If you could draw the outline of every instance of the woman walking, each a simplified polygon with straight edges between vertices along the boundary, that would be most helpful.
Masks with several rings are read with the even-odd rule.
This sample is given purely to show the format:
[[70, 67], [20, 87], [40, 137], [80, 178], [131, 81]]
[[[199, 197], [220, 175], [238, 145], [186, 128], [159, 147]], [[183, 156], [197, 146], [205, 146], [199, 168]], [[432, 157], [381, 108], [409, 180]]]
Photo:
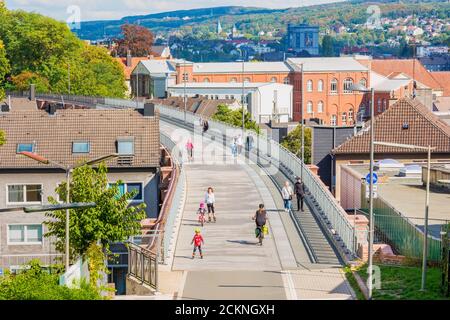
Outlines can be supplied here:
[[256, 224], [256, 236], [259, 240], [258, 244], [262, 246], [262, 241], [264, 237], [264, 229], [267, 222], [267, 216], [266, 211], [264, 207], [264, 204], [260, 204], [258, 209], [252, 219], [255, 220]]
[[282, 196], [284, 203], [284, 208], [287, 213], [292, 208], [293, 190], [288, 181], [286, 181], [284, 186], [282, 190]]
[[191, 139], [188, 139], [188, 140], [186, 144], [186, 148], [188, 155], [190, 161], [192, 161], [193, 157], [193, 149], [194, 147]]
[[215, 202], [215, 198], [214, 191], [212, 187], [209, 187], [207, 190], [206, 196], [205, 197], [205, 201], [207, 205], [208, 211], [208, 222], [211, 222], [211, 216], [212, 214], [213, 221], [216, 222], [215, 210], [214, 206]]

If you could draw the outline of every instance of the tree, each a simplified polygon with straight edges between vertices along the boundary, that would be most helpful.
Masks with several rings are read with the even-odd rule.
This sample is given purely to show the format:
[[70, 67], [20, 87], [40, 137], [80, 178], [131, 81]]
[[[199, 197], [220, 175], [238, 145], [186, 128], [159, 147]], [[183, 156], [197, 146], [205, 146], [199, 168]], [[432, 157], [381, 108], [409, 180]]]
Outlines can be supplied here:
[[80, 288], [71, 288], [59, 285], [59, 274], [45, 271], [39, 260], [33, 260], [28, 263], [29, 268], [15, 276], [8, 272], [0, 278], [0, 300], [101, 300], [102, 298], [97, 288], [83, 281], [80, 284]]
[[0, 130], [0, 146], [1, 146], [6, 143], [6, 139], [4, 131]]
[[10, 71], [10, 65], [8, 60], [6, 57], [6, 51], [2, 40], [0, 38], [0, 102], [4, 97], [4, 90], [3, 86], [5, 81], [5, 77]]
[[328, 35], [325, 35], [322, 40], [322, 56], [329, 57], [334, 56], [334, 41], [332, 37]]
[[[281, 144], [287, 149], [299, 157], [301, 157], [301, 137], [302, 125], [298, 125], [295, 129], [290, 132], [283, 140]], [[311, 154], [312, 132], [311, 128], [305, 127], [304, 134], [305, 132], [304, 142], [305, 140], [305, 148], [304, 150], [305, 158], [304, 162], [307, 164], [311, 164]]]
[[[70, 184], [70, 202], [94, 202], [98, 205], [93, 208], [70, 210], [70, 239], [71, 259], [86, 255], [90, 246], [98, 242], [104, 249], [108, 250], [110, 242], [122, 241], [140, 233], [140, 222], [145, 216], [144, 210], [145, 204], [134, 206], [129, 206], [129, 201], [135, 194], [129, 193], [120, 194], [119, 186], [121, 182], [119, 181], [113, 185], [108, 185], [107, 170], [105, 164], [100, 164], [96, 169], [86, 165], [75, 169]], [[65, 210], [45, 213], [48, 219], [45, 223], [49, 230], [44, 236], [53, 236], [57, 238], [55, 245], [58, 252], [64, 252], [65, 234]], [[57, 187], [56, 191], [60, 199], [66, 199], [66, 183], [64, 182]], [[49, 202], [54, 204], [59, 203], [53, 197], [49, 197]]]
[[[232, 110], [226, 105], [219, 105], [217, 112], [213, 115], [212, 119], [224, 122], [238, 127], [242, 127], [242, 116], [243, 108], [236, 110]], [[244, 125], [246, 129], [252, 130], [258, 133], [261, 131], [258, 125], [255, 121], [251, 120], [251, 115], [249, 112], [245, 112], [244, 119]]]
[[126, 24], [121, 26], [122, 34], [123, 38], [118, 40], [118, 47], [117, 51], [119, 56], [126, 56], [129, 49], [133, 56], [146, 56], [151, 54], [151, 49], [154, 41], [154, 37], [152, 32], [147, 28], [138, 25]]
[[[71, 31], [66, 24], [38, 14], [21, 11], [8, 11], [0, 0], [0, 37], [4, 45], [6, 59], [9, 60], [9, 70], [11, 74], [11, 80], [4, 84], [17, 90], [24, 90], [31, 82], [35, 82], [38, 91], [50, 91], [56, 93], [68, 93], [70, 80], [70, 93], [82, 95], [99, 95], [111, 97], [125, 97], [126, 88], [123, 70], [118, 62], [110, 56], [106, 49], [88, 45], [76, 37]], [[2, 68], [2, 51], [0, 47], [0, 73]], [[0, 74], [0, 83], [3, 79]]]

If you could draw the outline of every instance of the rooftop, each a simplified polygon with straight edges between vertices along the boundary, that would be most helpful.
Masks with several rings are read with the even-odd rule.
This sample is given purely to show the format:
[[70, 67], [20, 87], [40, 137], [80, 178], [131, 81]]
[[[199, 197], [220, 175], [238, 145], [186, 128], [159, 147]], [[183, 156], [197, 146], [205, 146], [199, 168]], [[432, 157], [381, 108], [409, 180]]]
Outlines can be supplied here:
[[450, 97], [450, 71], [445, 71], [441, 72], [431, 72], [432, 77], [436, 80], [443, 89], [443, 95], [448, 97], [449, 95]]
[[440, 90], [441, 86], [434, 78], [428, 70], [421, 64], [419, 60], [415, 59], [374, 59], [371, 64], [372, 70], [377, 73], [384, 76], [388, 77], [394, 74], [402, 73], [408, 75], [411, 79], [414, 78], [418, 82], [429, 88], [436, 90]]
[[172, 61], [168, 60], [144, 60], [140, 62], [148, 72], [152, 74], [159, 74], [174, 73], [177, 71], [176, 70]]
[[[432, 152], [439, 153], [450, 153], [450, 127], [445, 122], [441, 120], [418, 101], [406, 98], [402, 98], [383, 113], [375, 117], [375, 133], [376, 141], [415, 145], [426, 147], [430, 145], [437, 148]], [[333, 150], [333, 154], [358, 154], [369, 153], [370, 137], [370, 129], [371, 122], [366, 122], [366, 127], [357, 134]], [[408, 149], [375, 145], [375, 153], [397, 154], [414, 153], [423, 153], [427, 151], [416, 149]]]
[[[46, 110], [29, 109], [29, 104], [21, 104], [14, 100], [12, 111], [0, 113], [0, 128], [5, 131], [7, 142], [0, 149], [0, 169], [19, 169], [50, 168], [54, 166], [42, 164], [17, 154], [18, 144], [33, 144], [35, 153], [52, 160], [64, 166], [73, 165], [81, 159], [92, 159], [117, 152], [117, 140], [122, 139], [134, 139], [134, 154], [130, 165], [121, 165], [117, 159], [108, 161], [108, 167], [133, 168], [151, 168], [158, 167], [160, 159], [159, 144], [159, 116], [144, 117], [140, 110], [130, 109], [110, 109], [106, 110], [88, 109], [58, 109], [54, 115], [50, 115]], [[89, 142], [89, 153], [72, 153], [72, 142]]]
[[[227, 62], [225, 63], [195, 63], [193, 66], [193, 72], [196, 73], [242, 73], [242, 62]], [[289, 73], [291, 70], [287, 64], [283, 62], [244, 62], [244, 72], [259, 73]]]
[[[222, 83], [216, 82], [193, 82], [191, 83], [186, 83], [186, 88], [221, 88], [230, 89], [228, 88], [237, 89], [242, 89], [243, 85], [246, 89], [251, 88], [258, 88], [268, 86], [274, 86], [279, 88], [283, 87], [288, 88], [293, 86], [284, 84], [268, 82], [263, 83], [249, 82], [241, 83], [243, 82], [226, 82]], [[184, 88], [185, 83], [178, 84], [169, 86], [169, 88], [178, 88], [176, 89]]]
[[356, 59], [353, 57], [320, 57], [316, 58], [291, 58], [287, 59], [287, 63], [301, 70], [301, 66], [303, 63], [303, 70], [306, 72], [316, 72], [339, 71], [368, 71], [368, 68], [362, 64]]
[[402, 87], [408, 86], [411, 81], [411, 79], [393, 79], [387, 78], [372, 71], [370, 75], [371, 79], [370, 80], [371, 86], [376, 90], [374, 91], [383, 92], [388, 92], [396, 90]]

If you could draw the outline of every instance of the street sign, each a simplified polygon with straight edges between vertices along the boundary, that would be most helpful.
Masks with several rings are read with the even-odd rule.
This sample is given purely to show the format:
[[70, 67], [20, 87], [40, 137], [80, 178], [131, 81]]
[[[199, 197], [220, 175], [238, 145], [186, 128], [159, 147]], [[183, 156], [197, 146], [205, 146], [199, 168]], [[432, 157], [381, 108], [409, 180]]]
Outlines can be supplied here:
[[[373, 180], [372, 178], [373, 184], [376, 184], [378, 180], [378, 176], [374, 171], [373, 176]], [[370, 173], [368, 174], [367, 175], [365, 179], [367, 184], [370, 184]]]
[[[366, 184], [366, 189], [365, 191], [366, 199], [369, 199], [370, 197], [370, 184]], [[377, 187], [377, 186], [375, 183], [373, 186], [373, 197], [374, 199], [378, 198]]]

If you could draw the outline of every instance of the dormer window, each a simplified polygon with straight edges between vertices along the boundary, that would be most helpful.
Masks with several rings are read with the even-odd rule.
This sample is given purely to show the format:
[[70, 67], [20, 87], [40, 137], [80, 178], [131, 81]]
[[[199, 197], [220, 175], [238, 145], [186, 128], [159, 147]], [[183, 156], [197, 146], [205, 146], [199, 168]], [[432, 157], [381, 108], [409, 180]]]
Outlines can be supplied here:
[[72, 153], [79, 154], [85, 154], [90, 152], [90, 143], [87, 141], [74, 141], [72, 145]]
[[18, 146], [17, 147], [16, 151], [17, 153], [26, 152], [34, 152], [34, 143], [20, 143], [16, 145]]
[[132, 137], [121, 137], [123, 138], [118, 138], [117, 143], [117, 153], [120, 155], [134, 155], [134, 138]]
[[404, 122], [402, 126], [402, 129], [405, 130], [409, 129], [409, 124], [406, 122]]

